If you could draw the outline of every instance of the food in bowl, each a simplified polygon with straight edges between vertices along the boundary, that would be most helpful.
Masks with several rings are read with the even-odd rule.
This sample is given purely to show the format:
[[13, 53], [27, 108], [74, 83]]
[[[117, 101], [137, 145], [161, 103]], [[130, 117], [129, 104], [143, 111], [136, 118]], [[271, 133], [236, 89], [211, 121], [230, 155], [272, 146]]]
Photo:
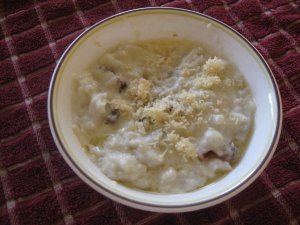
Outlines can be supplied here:
[[[54, 140], [61, 154], [67, 163], [79, 177], [91, 187], [108, 198], [131, 207], [162, 213], [193, 211], [213, 206], [222, 202], [234, 196], [250, 185], [262, 172], [270, 160], [276, 148], [279, 139], [282, 122], [282, 110], [279, 91], [274, 77], [266, 62], [259, 53], [246, 39], [226, 25], [205, 15], [185, 10], [170, 8], [146, 8], [122, 13], [111, 17], [96, 24], [84, 32], [77, 38], [73, 42], [63, 54], [54, 71], [50, 85], [48, 103], [48, 113], [49, 123]], [[74, 107], [74, 93], [76, 89], [73, 85], [76, 76], [93, 72], [97, 67], [92, 65], [99, 64], [100, 57], [109, 52], [115, 51], [120, 43], [137, 43], [141, 41], [169, 39], [171, 38], [196, 42], [201, 44], [209, 54], [207, 58], [215, 56], [226, 61], [225, 70], [230, 70], [231, 65], [234, 65], [233, 70], [241, 73], [250, 89], [256, 108], [252, 124], [255, 124], [250, 132], [244, 147], [237, 146], [242, 157], [238, 154], [235, 159], [238, 163], [230, 162], [232, 169], [223, 176], [200, 188], [180, 194], [164, 193], [155, 192], [129, 186], [111, 179], [103, 173], [90, 158], [86, 144], [81, 144], [73, 129], [75, 116]]]
[[171, 39], [152, 40], [121, 44], [102, 55], [97, 64], [84, 73], [77, 76], [74, 81], [72, 106], [73, 116], [73, 129], [90, 158], [106, 176], [127, 186], [138, 189], [164, 193], [182, 193], [192, 191], [214, 181], [231, 170], [238, 161], [246, 147], [251, 133], [256, 106], [255, 106], [250, 89], [242, 74], [229, 61], [214, 55], [207, 49], [189, 40]]

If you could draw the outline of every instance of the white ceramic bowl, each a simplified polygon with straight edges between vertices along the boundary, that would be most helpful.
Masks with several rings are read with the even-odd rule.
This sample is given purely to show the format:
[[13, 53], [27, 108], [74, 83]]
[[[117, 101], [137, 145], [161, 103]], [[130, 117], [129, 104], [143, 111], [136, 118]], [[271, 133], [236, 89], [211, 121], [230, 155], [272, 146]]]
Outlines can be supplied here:
[[[93, 188], [109, 198], [126, 205], [140, 209], [161, 212], [179, 212], [190, 211], [208, 207], [219, 203], [237, 194], [249, 185], [263, 170], [269, 161], [276, 147], [280, 134], [282, 119], [280, 96], [275, 80], [268, 66], [256, 49], [241, 35], [224, 24], [208, 16], [185, 10], [170, 8], [147, 8], [122, 13], [99, 22], [83, 33], [72, 43], [62, 56], [54, 72], [50, 87], [48, 103], [48, 116], [53, 137], [64, 159], [80, 178]], [[140, 191], [128, 188], [111, 180], [101, 173], [99, 168], [92, 163], [84, 152], [72, 130], [71, 109], [71, 85], [73, 77], [84, 71], [108, 49], [122, 42], [130, 42], [159, 38], [179, 38], [198, 42], [210, 48], [218, 55], [224, 56], [238, 67], [245, 77], [251, 88], [257, 108], [255, 116], [255, 127], [248, 148], [238, 164], [230, 173], [219, 180], [202, 188], [189, 193], [177, 194], [163, 194]]]

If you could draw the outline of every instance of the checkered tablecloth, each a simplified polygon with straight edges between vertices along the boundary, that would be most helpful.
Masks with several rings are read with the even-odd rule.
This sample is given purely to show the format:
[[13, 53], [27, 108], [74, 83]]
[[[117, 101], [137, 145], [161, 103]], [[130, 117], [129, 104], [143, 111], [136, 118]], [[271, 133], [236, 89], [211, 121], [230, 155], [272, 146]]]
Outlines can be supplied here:
[[[182, 1], [154, 0], [20, 0], [0, 0], [0, 210], [0, 225], [13, 224], [35, 225], [66, 224], [95, 225], [110, 224], [114, 225], [145, 224], [161, 225], [168, 224], [261, 224], [280, 225], [300, 223], [300, 0], [190, 0]], [[91, 189], [76, 176], [65, 163], [52, 140], [47, 119], [46, 106], [48, 86], [56, 62], [68, 44], [86, 28], [102, 19], [122, 11], [146, 6], [170, 6], [188, 9], [204, 13], [225, 22], [248, 38], [264, 56], [274, 73], [281, 91], [284, 114], [283, 129], [278, 148], [268, 167], [251, 186], [235, 197], [223, 203], [211, 208], [188, 213], [174, 214], [150, 213], [134, 209], [115, 203]]]

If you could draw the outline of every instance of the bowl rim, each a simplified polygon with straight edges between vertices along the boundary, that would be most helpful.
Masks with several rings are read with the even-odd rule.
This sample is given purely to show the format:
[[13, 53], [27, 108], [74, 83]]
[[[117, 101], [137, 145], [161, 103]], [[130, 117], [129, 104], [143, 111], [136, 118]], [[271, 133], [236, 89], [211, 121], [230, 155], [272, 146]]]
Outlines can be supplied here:
[[[172, 209], [172, 212], [181, 212], [204, 208], [215, 205], [228, 199], [239, 193], [251, 184], [261, 173], [265, 168], [273, 155], [277, 146], [281, 132], [282, 124], [282, 104], [279, 89], [272, 71], [263, 57], [255, 47], [241, 34], [226, 24], [216, 19], [204, 14], [190, 10], [171, 7], [145, 7], [121, 12], [101, 20], [88, 28], [72, 41], [63, 53], [57, 63], [53, 72], [49, 88], [47, 108], [49, 124], [53, 139], [64, 159], [74, 172], [91, 187], [102, 194], [120, 203], [126, 202], [130, 206], [138, 208], [140, 205], [151, 211], [162, 212], [157, 209]], [[191, 203], [174, 205], [162, 204], [155, 204], [137, 200], [120, 195], [110, 190], [98, 183], [94, 180], [80, 168], [70, 155], [60, 138], [55, 122], [55, 117], [53, 112], [54, 98], [54, 89], [60, 69], [65, 59], [70, 51], [80, 39], [100, 25], [114, 18], [141, 11], [150, 11], [148, 10], [171, 11], [179, 11], [205, 18], [219, 24], [240, 38], [247, 46], [251, 48], [265, 68], [272, 84], [271, 86], [274, 90], [276, 99], [277, 113], [277, 118], [274, 118], [276, 123], [272, 140], [266, 154], [261, 163], [257, 165], [255, 169], [237, 184], [230, 189], [225, 191], [221, 194], [200, 202], [199, 201]]]

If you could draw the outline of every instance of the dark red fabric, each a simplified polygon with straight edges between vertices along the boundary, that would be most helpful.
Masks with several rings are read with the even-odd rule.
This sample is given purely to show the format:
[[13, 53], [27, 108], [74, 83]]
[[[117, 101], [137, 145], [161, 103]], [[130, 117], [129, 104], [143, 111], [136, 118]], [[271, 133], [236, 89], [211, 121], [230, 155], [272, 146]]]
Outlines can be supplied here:
[[77, 3], [80, 8], [80, 9], [85, 10], [101, 5], [106, 3], [110, 1], [104, 0], [77, 0]]
[[0, 144], [0, 165], [4, 167], [8, 167], [15, 164], [20, 163], [29, 159], [33, 157], [38, 156], [40, 152], [38, 143], [35, 136], [33, 130], [29, 130], [25, 132], [12, 140], [4, 141]]
[[93, 208], [92, 209], [79, 214], [74, 217], [74, 220], [78, 223], [76, 224], [85, 225], [96, 225], [100, 224], [107, 225], [121, 225], [123, 224], [120, 219], [112, 202], [104, 202], [104, 204], [100, 206]]
[[62, 191], [63, 193], [65, 203], [66, 201], [66, 205], [72, 214], [85, 209], [89, 208], [97, 203], [102, 201], [103, 199], [104, 201], [104, 197], [98, 194], [90, 188], [87, 188], [85, 184], [80, 180], [76, 180], [71, 182], [65, 183]]
[[[57, 225], [93, 225], [144, 224], [148, 225], [183, 224], [254, 224], [279, 225], [300, 223], [300, 1], [296, 0], [138, 0], [57, 0], [50, 1], [41, 0], [2, 0], [0, 4], [0, 224]], [[71, 42], [87, 27], [107, 17], [126, 10], [149, 6], [167, 6], [183, 8], [200, 12], [218, 19], [234, 28], [250, 40], [266, 59], [275, 76], [281, 93], [284, 114], [283, 129], [275, 155], [260, 177], [251, 185], [238, 195], [223, 203], [207, 209], [178, 214], [167, 214], [146, 212], [121, 205], [110, 200], [94, 191], [79, 179], [65, 162], [59, 152], [52, 138], [47, 119], [47, 95], [49, 84], [56, 61]]]
[[17, 78], [17, 76], [16, 76], [12, 61], [10, 59], [6, 59], [6, 60], [1, 61], [0, 66], [0, 72], [1, 76], [0, 79], [0, 84], [5, 83], [10, 81], [18, 79]]
[[[16, 33], [19, 33], [30, 29], [40, 24], [37, 13], [36, 13], [35, 9], [31, 7], [32, 8], [28, 9], [25, 8], [16, 12], [17, 13], [7, 13], [6, 20], [6, 27], [8, 33], [9, 31], [10, 35], [12, 35]], [[13, 2], [15, 1], [10, 1]], [[25, 22], [26, 20], [26, 24]]]
[[14, 214], [16, 215], [18, 223], [26, 225], [50, 225], [62, 220], [63, 216], [60, 206], [58, 202], [56, 193], [52, 190], [45, 193], [38, 195], [33, 198], [27, 199], [17, 204], [14, 210]]
[[72, 16], [65, 17], [61, 19], [57, 20], [48, 23], [49, 29], [52, 34], [53, 39], [55, 39], [56, 40], [75, 32], [78, 30], [83, 29], [83, 26], [79, 17], [80, 16], [74, 15], [70, 15]]
[[0, 43], [0, 60], [2, 60], [8, 57], [9, 57], [10, 53], [7, 45], [5, 41], [6, 40], [1, 40]]
[[52, 187], [52, 183], [46, 166], [42, 158], [37, 159], [30, 162], [24, 167], [20, 167], [10, 170], [7, 175], [6, 179], [8, 180], [8, 184], [10, 188], [10, 192], [8, 194], [8, 198], [12, 199], [16, 199], [20, 197], [23, 197], [42, 191], [47, 188]]
[[245, 1], [240, 1], [230, 7], [229, 11], [239, 18], [239, 20], [246, 20], [253, 16], [254, 16], [258, 15], [262, 13], [262, 10], [258, 1], [254, 0], [243, 0]]
[[37, 26], [32, 29], [31, 29], [24, 33], [18, 34], [12, 36], [12, 43], [14, 47], [17, 54], [20, 54], [37, 49], [44, 46], [48, 44], [48, 42], [43, 30], [41, 26]]
[[23, 97], [22, 92], [20, 88], [19, 84], [17, 80], [14, 81], [0, 86], [0, 93], [5, 93], [5, 95], [0, 95], [0, 107], [3, 107], [11, 105], [23, 101]]
[[0, 208], [0, 224], [6, 225], [10, 225], [11, 224], [10, 221], [9, 215], [7, 210], [6, 208], [2, 208], [1, 210]]
[[278, 32], [273, 35], [264, 39], [260, 40], [260, 44], [263, 45], [261, 46], [268, 50], [270, 57], [275, 58], [276, 58], [282, 55], [288, 51], [291, 50], [293, 50], [293, 46], [292, 45], [288, 40], [281, 32]]
[[41, 10], [42, 10], [42, 14], [45, 20], [49, 20], [54, 19], [65, 16], [70, 15], [74, 12], [76, 11], [76, 10], [72, 1], [64, 0], [58, 0], [54, 1], [45, 1], [39, 5]]
[[26, 77], [26, 84], [27, 88], [31, 95], [33, 95], [33, 96], [44, 92], [48, 90], [49, 85], [53, 70], [54, 67], [50, 65], [50, 68], [49, 66], [45, 68], [45, 70], [39, 71], [32, 73]]
[[22, 104], [14, 106], [13, 108], [8, 108], [8, 109], [1, 112], [0, 113], [0, 125], [1, 123], [0, 130], [0, 138], [6, 138], [19, 132], [22, 130], [26, 129], [30, 129], [31, 123], [25, 103], [22, 103]]
[[97, 22], [102, 19], [104, 19], [110, 16], [111, 16], [116, 13], [116, 10], [112, 3], [111, 3], [108, 1], [107, 3], [91, 9], [85, 12], [85, 17], [88, 24], [91, 25]]
[[43, 47], [25, 54], [20, 55], [19, 58], [18, 63], [20, 68], [25, 75], [33, 72], [37, 70], [46, 66], [55, 61], [55, 59], [49, 46], [45, 46]]
[[74, 174], [70, 167], [67, 165], [62, 157], [59, 152], [54, 152], [56, 153], [51, 154], [50, 158], [53, 170], [54, 175], [56, 180], [63, 180], [67, 178], [74, 177]]

